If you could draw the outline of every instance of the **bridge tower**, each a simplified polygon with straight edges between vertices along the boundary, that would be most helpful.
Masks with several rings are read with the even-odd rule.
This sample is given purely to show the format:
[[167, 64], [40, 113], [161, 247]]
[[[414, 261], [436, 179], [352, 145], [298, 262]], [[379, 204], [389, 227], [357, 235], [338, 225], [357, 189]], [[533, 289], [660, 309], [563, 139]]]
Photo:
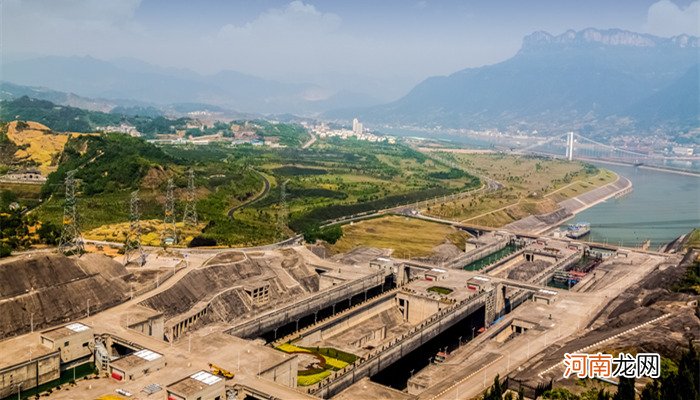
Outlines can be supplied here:
[[130, 226], [125, 239], [124, 248], [124, 265], [134, 262], [138, 263], [139, 266], [144, 266], [146, 257], [141, 244], [140, 213], [140, 200], [137, 189], [131, 193], [130, 204]]
[[79, 227], [79, 216], [77, 208], [77, 201], [76, 197], [77, 181], [75, 177], [77, 170], [72, 170], [67, 173], [65, 180], [65, 194], [64, 211], [62, 231], [59, 243], [59, 251], [67, 255], [81, 255], [84, 251], [84, 244]]
[[177, 243], [177, 235], [175, 223], [174, 185], [172, 177], [167, 181], [166, 194], [164, 209], [164, 218], [163, 222], [164, 224], [161, 236], [162, 243], [165, 245], [169, 245]]
[[188, 172], [188, 177], [187, 196], [183, 219], [183, 223], [188, 226], [197, 226], [196, 196], [195, 186], [194, 179], [194, 171], [190, 168]]
[[574, 136], [574, 132], [568, 132], [567, 136], [567, 140], [566, 155], [568, 160], [571, 161], [573, 160], [573, 154]]

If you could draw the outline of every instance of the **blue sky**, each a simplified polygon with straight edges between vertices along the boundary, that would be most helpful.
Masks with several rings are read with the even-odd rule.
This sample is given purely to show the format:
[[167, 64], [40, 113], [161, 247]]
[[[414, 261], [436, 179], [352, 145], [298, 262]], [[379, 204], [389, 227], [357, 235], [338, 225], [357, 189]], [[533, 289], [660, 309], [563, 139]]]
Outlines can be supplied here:
[[45, 55], [89, 55], [103, 59], [133, 57], [156, 65], [192, 69], [203, 74], [229, 69], [277, 80], [315, 82], [332, 88], [369, 92], [385, 100], [397, 97], [428, 76], [448, 74], [464, 68], [499, 62], [516, 54], [524, 35], [540, 29], [557, 35], [568, 29], [599, 28], [618, 28], [664, 36], [684, 33], [698, 35], [699, 1], [679, 0], [586, 0], [422, 1], [406, 0], [299, 1], [261, 0], [234, 1], [124, 0], [0, 0], [2, 15], [2, 54], [5, 61], [24, 56]]

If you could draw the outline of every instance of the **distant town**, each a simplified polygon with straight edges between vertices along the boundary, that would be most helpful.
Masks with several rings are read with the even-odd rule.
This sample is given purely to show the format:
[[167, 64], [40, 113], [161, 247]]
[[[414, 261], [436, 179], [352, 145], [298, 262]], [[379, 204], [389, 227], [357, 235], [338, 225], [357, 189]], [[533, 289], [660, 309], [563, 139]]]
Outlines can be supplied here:
[[334, 129], [330, 128], [328, 124], [324, 122], [319, 123], [311, 127], [310, 130], [320, 138], [323, 139], [335, 137], [346, 139], [355, 138], [360, 141], [377, 142], [386, 142], [390, 144], [396, 144], [396, 138], [392, 136], [378, 135], [367, 130], [361, 122], [355, 117], [352, 122], [352, 129], [342, 128]]

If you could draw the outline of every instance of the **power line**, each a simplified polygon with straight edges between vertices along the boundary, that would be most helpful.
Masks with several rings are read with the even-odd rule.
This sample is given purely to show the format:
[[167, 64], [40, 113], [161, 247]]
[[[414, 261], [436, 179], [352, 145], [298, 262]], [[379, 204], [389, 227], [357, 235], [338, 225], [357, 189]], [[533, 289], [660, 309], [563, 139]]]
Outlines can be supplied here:
[[167, 181], [166, 194], [164, 209], [164, 224], [161, 236], [162, 243], [165, 245], [169, 245], [177, 243], [177, 235], [175, 223], [174, 185], [172, 177]]
[[138, 190], [136, 190], [131, 193], [130, 204], [130, 222], [129, 229], [125, 239], [124, 250], [125, 266], [131, 262], [136, 261], [140, 267], [145, 264], [145, 259], [146, 257], [141, 244], [140, 211], [140, 200]]
[[79, 224], [79, 216], [77, 208], [76, 189], [77, 191], [77, 181], [75, 177], [77, 170], [72, 170], [67, 173], [65, 181], [65, 194], [64, 211], [62, 231], [59, 243], [59, 251], [67, 255], [81, 255], [84, 251], [84, 244], [83, 239], [80, 233]]

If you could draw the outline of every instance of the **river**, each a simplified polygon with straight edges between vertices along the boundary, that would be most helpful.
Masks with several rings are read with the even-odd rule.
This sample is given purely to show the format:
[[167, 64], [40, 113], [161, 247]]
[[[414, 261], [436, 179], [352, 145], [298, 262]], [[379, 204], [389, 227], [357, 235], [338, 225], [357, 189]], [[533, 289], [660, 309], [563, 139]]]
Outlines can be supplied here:
[[700, 226], [700, 178], [696, 177], [627, 166], [607, 165], [600, 165], [630, 179], [633, 185], [633, 191], [623, 197], [610, 199], [578, 214], [570, 222], [589, 222], [591, 226], [591, 234], [586, 237], [588, 240], [628, 246], [637, 246], [649, 239], [651, 243], [651, 249], [655, 249]]
[[[609, 169], [630, 179], [633, 184], [633, 191], [621, 198], [610, 199], [578, 214], [566, 223], [587, 222], [591, 224], [591, 234], [582, 239], [598, 242], [604, 242], [634, 247], [639, 245], [647, 240], [651, 241], [651, 249], [656, 249], [693, 229], [700, 226], [700, 177], [691, 176], [620, 165], [600, 164], [600, 167]], [[494, 138], [480, 137], [423, 130], [383, 129], [383, 133], [406, 137], [423, 137], [448, 141], [472, 148], [493, 148]], [[667, 166], [700, 171], [700, 162], [669, 162]]]

